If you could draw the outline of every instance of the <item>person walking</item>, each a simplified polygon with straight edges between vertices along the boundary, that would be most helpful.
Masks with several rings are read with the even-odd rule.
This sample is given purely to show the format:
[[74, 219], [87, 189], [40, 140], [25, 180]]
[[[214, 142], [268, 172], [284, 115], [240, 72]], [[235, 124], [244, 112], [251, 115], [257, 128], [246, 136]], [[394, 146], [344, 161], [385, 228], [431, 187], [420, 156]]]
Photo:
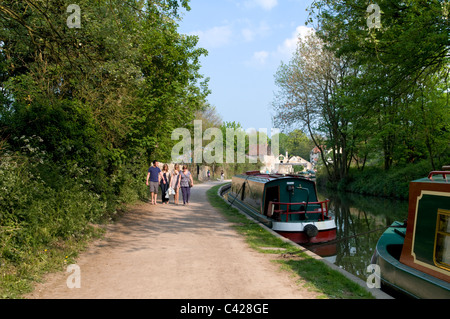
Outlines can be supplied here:
[[150, 187], [151, 198], [151, 202], [152, 206], [158, 204], [156, 203], [161, 175], [160, 176], [161, 171], [158, 166], [159, 163], [156, 159], [154, 162], [153, 160], [153, 165], [149, 168], [147, 176], [147, 180], [146, 185]]
[[160, 185], [162, 193], [162, 204], [168, 204], [169, 200], [169, 196], [168, 191], [169, 187], [170, 175], [168, 167], [168, 165], [164, 163], [162, 171], [160, 173], [161, 176], [160, 181]]
[[180, 180], [181, 191], [182, 189], [183, 203], [185, 205], [189, 205], [190, 193], [190, 188], [193, 187], [193, 180], [192, 176], [187, 167], [187, 165], [183, 165], [182, 172], [180, 172], [181, 182]]
[[178, 205], [179, 204], [179, 200], [180, 182], [181, 180], [180, 175], [179, 164], [175, 164], [174, 167], [173, 174], [172, 172], [171, 177], [169, 187], [174, 190], [175, 194], [174, 195], [174, 204]]

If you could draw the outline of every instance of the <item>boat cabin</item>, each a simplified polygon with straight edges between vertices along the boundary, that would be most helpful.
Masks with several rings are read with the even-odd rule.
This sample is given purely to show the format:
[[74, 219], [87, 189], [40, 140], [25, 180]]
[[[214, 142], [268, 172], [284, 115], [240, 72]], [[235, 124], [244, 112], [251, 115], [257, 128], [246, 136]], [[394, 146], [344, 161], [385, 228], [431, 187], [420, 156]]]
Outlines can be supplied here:
[[328, 219], [328, 201], [319, 201], [317, 195], [316, 186], [315, 182], [309, 179], [295, 175], [262, 174], [259, 172], [246, 172], [248, 173], [233, 177], [231, 192], [242, 202], [250, 206], [259, 213], [272, 219], [285, 222], [292, 222], [310, 220], [323, 220]]
[[450, 283], [450, 171], [441, 171], [439, 172], [432, 172], [428, 177], [412, 182], [410, 186], [408, 221], [404, 243], [400, 258], [400, 262], [408, 266], [427, 274]]

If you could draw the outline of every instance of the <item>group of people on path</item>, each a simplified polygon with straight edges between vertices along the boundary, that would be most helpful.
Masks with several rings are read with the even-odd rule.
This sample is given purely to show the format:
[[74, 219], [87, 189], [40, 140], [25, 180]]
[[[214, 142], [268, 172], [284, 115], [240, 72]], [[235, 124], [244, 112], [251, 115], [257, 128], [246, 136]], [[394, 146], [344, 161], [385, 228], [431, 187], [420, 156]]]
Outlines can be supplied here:
[[168, 204], [170, 195], [174, 195], [174, 204], [179, 205], [179, 194], [181, 189], [183, 200], [183, 205], [189, 205], [190, 194], [190, 190], [193, 186], [193, 178], [186, 165], [183, 165], [181, 171], [179, 164], [175, 164], [173, 172], [169, 172], [169, 168], [167, 164], [164, 164], [162, 170], [158, 167], [159, 163], [155, 160], [148, 171], [146, 184], [150, 187], [151, 199], [151, 204], [156, 206], [159, 187], [161, 187], [162, 195], [162, 204]]

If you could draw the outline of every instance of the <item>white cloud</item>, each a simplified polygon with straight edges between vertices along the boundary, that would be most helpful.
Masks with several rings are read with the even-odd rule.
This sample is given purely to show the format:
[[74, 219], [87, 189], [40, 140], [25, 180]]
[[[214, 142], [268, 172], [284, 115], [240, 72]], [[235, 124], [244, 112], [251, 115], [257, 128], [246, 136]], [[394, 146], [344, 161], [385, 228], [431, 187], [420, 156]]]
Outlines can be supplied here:
[[245, 40], [245, 41], [249, 42], [253, 40], [254, 39], [255, 33], [252, 29], [248, 28], [246, 28], [241, 31], [241, 32]]
[[284, 40], [275, 50], [269, 51], [260, 51], [254, 52], [252, 57], [245, 64], [246, 66], [255, 67], [259, 67], [274, 63], [278, 63], [282, 60], [286, 61], [290, 60], [297, 47], [298, 39], [300, 38], [304, 38], [313, 33], [314, 29], [303, 26], [298, 26], [292, 34], [292, 36]]
[[252, 25], [251, 25], [241, 30], [241, 33], [245, 41], [248, 42], [254, 41], [256, 37], [263, 37], [269, 34], [271, 29], [271, 28], [267, 22], [263, 21], [256, 27]]
[[252, 60], [261, 65], [265, 64], [269, 56], [269, 52], [265, 51], [259, 51], [254, 53]]
[[282, 44], [278, 46], [277, 53], [278, 57], [279, 56], [283, 59], [290, 59], [295, 51], [297, 47], [298, 39], [301, 38], [305, 39], [304, 38], [314, 33], [314, 29], [304, 26], [298, 26], [290, 38], [285, 39]]
[[258, 6], [262, 8], [267, 11], [269, 11], [271, 10], [278, 5], [278, 0], [249, 0], [244, 2], [245, 6], [252, 8]]
[[209, 29], [205, 31], [196, 31], [191, 33], [199, 36], [199, 46], [208, 49], [223, 47], [227, 45], [231, 42], [232, 34], [233, 34], [231, 26], [218, 26]]
[[263, 51], [260, 51], [254, 52], [252, 57], [246, 61], [244, 63], [245, 66], [253, 68], [259, 68], [266, 65], [271, 55], [270, 52], [262, 50]]

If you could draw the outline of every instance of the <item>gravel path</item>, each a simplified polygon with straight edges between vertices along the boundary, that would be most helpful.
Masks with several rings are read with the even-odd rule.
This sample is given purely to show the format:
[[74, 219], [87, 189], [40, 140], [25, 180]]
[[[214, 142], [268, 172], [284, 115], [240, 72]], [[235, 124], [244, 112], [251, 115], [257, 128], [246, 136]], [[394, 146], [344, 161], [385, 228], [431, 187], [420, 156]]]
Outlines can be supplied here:
[[249, 248], [243, 239], [230, 225], [206, 200], [206, 191], [217, 183], [211, 182], [194, 186], [192, 190], [191, 204], [187, 206], [175, 206], [172, 202], [168, 205], [154, 205], [144, 204], [134, 208], [117, 223], [109, 226], [105, 238], [92, 244], [89, 249], [81, 254], [77, 261], [80, 271], [81, 288], [68, 289], [67, 282], [70, 273], [62, 272], [46, 276], [44, 283], [37, 285], [34, 292], [25, 297], [32, 299], [155, 299], [313, 299], [317, 297], [316, 293], [308, 291], [297, 284], [299, 278], [286, 271], [281, 270], [279, 266], [271, 261], [272, 256], [259, 253]]

